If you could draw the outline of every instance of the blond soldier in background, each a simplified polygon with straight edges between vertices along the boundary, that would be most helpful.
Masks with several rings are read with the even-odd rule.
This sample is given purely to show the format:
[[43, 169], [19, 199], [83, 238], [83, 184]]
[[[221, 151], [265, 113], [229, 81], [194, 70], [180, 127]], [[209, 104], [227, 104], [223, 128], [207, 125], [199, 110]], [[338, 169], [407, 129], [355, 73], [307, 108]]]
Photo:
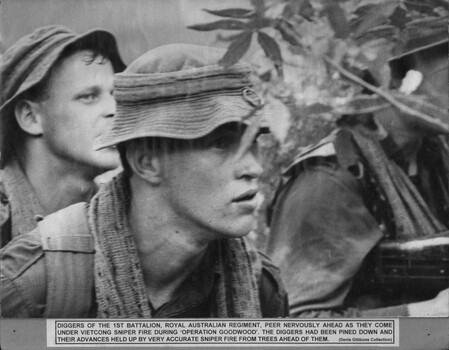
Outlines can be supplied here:
[[116, 149], [94, 150], [93, 143], [106, 129], [115, 113], [115, 103], [112, 93], [114, 72], [122, 71], [125, 67], [118, 52], [114, 36], [105, 30], [95, 30], [79, 35], [62, 26], [48, 26], [37, 29], [32, 33], [22, 38], [6, 51], [1, 60], [0, 67], [2, 84], [0, 118], [0, 148], [1, 156], [0, 187], [0, 222], [1, 232], [0, 241], [2, 246], [15, 237], [34, 229], [38, 219], [74, 203], [87, 200], [96, 190], [94, 177], [119, 165], [119, 158]]

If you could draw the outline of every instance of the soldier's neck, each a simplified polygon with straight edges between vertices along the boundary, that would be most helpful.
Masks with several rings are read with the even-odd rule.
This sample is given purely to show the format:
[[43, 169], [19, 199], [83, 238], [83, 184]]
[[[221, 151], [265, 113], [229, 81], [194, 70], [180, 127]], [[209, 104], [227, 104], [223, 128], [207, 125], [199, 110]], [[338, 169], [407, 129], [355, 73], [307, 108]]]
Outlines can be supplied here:
[[131, 201], [129, 211], [129, 223], [137, 248], [149, 299], [155, 308], [170, 300], [177, 289], [199, 263], [207, 249], [209, 241], [201, 239], [186, 225], [174, 216], [172, 212], [163, 199], [156, 193], [147, 194], [143, 188], [137, 189], [132, 187]]
[[29, 182], [35, 193], [38, 200], [44, 209], [46, 215], [55, 212], [72, 204], [88, 200], [95, 190], [95, 184], [92, 177], [87, 176], [78, 170], [76, 164], [71, 164], [55, 161], [54, 157], [49, 157], [42, 153], [38, 155], [34, 153], [21, 156], [19, 161]]

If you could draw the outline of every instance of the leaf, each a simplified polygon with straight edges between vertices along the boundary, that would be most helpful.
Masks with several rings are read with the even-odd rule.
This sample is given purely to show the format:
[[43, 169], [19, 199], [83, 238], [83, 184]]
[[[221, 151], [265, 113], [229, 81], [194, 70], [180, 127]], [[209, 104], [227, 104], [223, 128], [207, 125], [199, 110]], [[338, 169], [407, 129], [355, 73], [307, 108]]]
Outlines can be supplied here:
[[389, 17], [393, 25], [401, 29], [404, 29], [409, 19], [408, 18], [408, 13], [402, 8], [401, 7], [397, 7], [391, 16]]
[[204, 9], [202, 10], [206, 12], [216, 16], [234, 18], [248, 18], [253, 16], [254, 15], [253, 11], [249, 9], [239, 8], [229, 8], [231, 9], [217, 10], [212, 10]]
[[288, 0], [288, 2], [284, 9], [282, 16], [284, 18], [290, 19], [292, 17], [296, 14], [299, 13], [299, 9], [302, 4], [305, 0]]
[[248, 50], [251, 43], [252, 35], [252, 31], [248, 31], [243, 33], [232, 42], [228, 48], [224, 56], [220, 59], [218, 63], [223, 66], [226, 67], [230, 66], [238, 62], [245, 54]]
[[382, 38], [380, 39], [375, 39], [365, 43], [360, 47], [362, 55], [361, 54], [360, 58], [367, 67], [372, 76], [381, 87], [386, 88], [390, 85], [391, 77], [391, 71], [389, 61], [392, 55], [393, 44], [387, 40]]
[[386, 61], [391, 57], [392, 44], [387, 39], [383, 38], [377, 38], [379, 39], [374, 39], [366, 42], [361, 45], [360, 46], [361, 51], [368, 61], [373, 61], [377, 59], [382, 59]]
[[256, 17], [255, 20], [248, 23], [248, 29], [251, 28], [257, 30], [259, 30], [263, 28], [272, 27], [274, 26], [275, 20], [265, 17]]
[[303, 106], [301, 109], [304, 114], [308, 116], [331, 112], [334, 108], [330, 106], [322, 103], [314, 103], [308, 106]]
[[327, 16], [331, 26], [335, 33], [336, 38], [346, 38], [349, 34], [349, 24], [346, 18], [346, 16], [343, 10], [336, 1], [329, 1], [325, 11], [326, 11]]
[[220, 32], [218, 33], [217, 34], [217, 40], [219, 41], [230, 42], [238, 38], [243, 33], [239, 32], [235, 34], [231, 34], [227, 35]]
[[251, 4], [254, 6], [256, 14], [260, 16], [262, 16], [266, 10], [265, 1], [263, 0], [251, 0]]
[[284, 10], [283, 17], [288, 19], [292, 17], [297, 14], [298, 14], [306, 19], [306, 20], [311, 21], [314, 14], [314, 12], [313, 8], [310, 3], [309, 0], [289, 0], [287, 5]]
[[330, 48], [331, 50], [331, 45], [332, 41], [327, 37], [322, 36], [324, 37], [319, 37], [314, 39], [313, 45], [311, 45], [310, 50], [313, 56], [319, 59], [323, 56], [329, 53]]
[[285, 20], [281, 20], [276, 22], [275, 27], [281, 34], [282, 38], [290, 44], [294, 46], [296, 46], [300, 44], [300, 35], [296, 32], [294, 27], [292, 24]]
[[242, 30], [247, 28], [247, 24], [243, 22], [235, 20], [221, 20], [217, 21], [203, 24], [192, 25], [187, 27], [187, 28], [200, 31], [210, 31], [219, 29], [224, 30]]
[[309, 1], [304, 1], [300, 9], [299, 14], [305, 18], [306, 20], [311, 21], [314, 14], [314, 10]]
[[359, 19], [353, 22], [353, 36], [357, 37], [363, 34], [367, 31], [381, 24], [388, 22], [388, 19], [394, 12], [399, 5], [399, 0], [390, 0], [390, 1], [381, 3], [376, 5], [367, 5], [359, 8], [356, 12], [357, 15], [359, 15]]
[[362, 114], [375, 113], [390, 107], [390, 104], [382, 98], [374, 94], [375, 95], [357, 95], [353, 97], [348, 101], [344, 104], [340, 106], [335, 108], [335, 112], [340, 114], [351, 115], [357, 115]]
[[261, 46], [265, 54], [269, 59], [273, 61], [279, 76], [282, 77], [283, 75], [282, 65], [283, 63], [282, 55], [278, 43], [270, 36], [263, 32], [258, 32], [258, 42]]
[[353, 52], [347, 52], [350, 50], [354, 50], [354, 48], [349, 46], [348, 45], [347, 41], [343, 40], [338, 40], [333, 43], [332, 57], [334, 61], [335, 62], [340, 64], [343, 60], [347, 54], [351, 54]]
[[422, 13], [420, 14], [425, 14], [430, 15], [434, 14], [434, 9], [439, 6], [443, 6], [447, 9], [448, 4], [443, 1], [433, 0], [420, 0], [418, 1], [407, 1], [404, 3], [408, 11], [412, 11]]
[[385, 25], [381, 25], [377, 26], [358, 36], [356, 40], [357, 43], [362, 44], [369, 41], [377, 39], [385, 39], [395, 41], [395, 38], [399, 37], [400, 35], [399, 29], [391, 25], [387, 24]]
[[436, 38], [447, 39], [447, 22], [448, 18], [430, 17], [425, 18], [408, 22], [406, 27], [408, 38], [408, 40], [415, 40], [419, 41], [421, 47], [432, 43], [439, 40]]

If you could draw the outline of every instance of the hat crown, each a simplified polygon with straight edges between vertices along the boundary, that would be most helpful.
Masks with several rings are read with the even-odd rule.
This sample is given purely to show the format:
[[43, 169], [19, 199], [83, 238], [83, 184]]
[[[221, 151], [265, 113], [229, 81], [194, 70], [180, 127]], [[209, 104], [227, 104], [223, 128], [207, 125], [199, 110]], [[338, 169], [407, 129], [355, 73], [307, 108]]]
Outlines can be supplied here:
[[221, 67], [218, 63], [226, 51], [222, 49], [195, 45], [173, 44], [152, 49], [131, 63], [123, 73], [116, 74], [114, 81], [114, 93], [117, 103], [117, 112], [110, 130], [97, 144], [97, 148], [107, 147], [133, 139], [148, 137], [161, 137], [175, 139], [195, 139], [205, 136], [221, 125], [228, 123], [247, 123], [249, 116], [253, 116], [255, 105], [250, 75], [251, 71], [250, 64], [238, 63], [229, 67]]
[[217, 63], [225, 53], [224, 49], [201, 46], [197, 45], [179, 44], [171, 44], [162, 46], [151, 50], [137, 59], [129, 65], [125, 72], [127, 73], [144, 74], [175, 73], [192, 69], [218, 65]]
[[24, 58], [18, 55], [19, 52], [27, 52], [31, 47], [39, 45], [51, 39], [52, 40], [63, 37], [74, 37], [75, 33], [68, 28], [60, 25], [49, 25], [47, 26], [41, 27], [26, 35], [20, 38], [14, 45], [7, 49], [2, 58], [2, 66], [7, 64], [14, 59], [19, 60]]
[[53, 47], [59, 45], [64, 42], [76, 37], [76, 34], [68, 28], [58, 25], [51, 25], [39, 28], [17, 41], [13, 46], [8, 49], [2, 57], [0, 65], [1, 77], [3, 88], [1, 99], [2, 104], [13, 95], [20, 85], [28, 78], [28, 74], [34, 69], [37, 64], [33, 56], [38, 57], [43, 50], [49, 50]]
[[16, 97], [41, 81], [55, 63], [64, 49], [70, 44], [77, 42], [85, 41], [87, 46], [97, 47], [101, 47], [103, 52], [107, 52], [108, 58], [112, 61], [115, 70], [120, 71], [125, 68], [117, 49], [115, 38], [110, 32], [100, 29], [94, 29], [82, 34], [78, 34], [66, 27], [59, 25], [49, 25], [37, 29], [31, 33], [23, 37], [7, 50], [1, 59], [0, 64], [0, 69], [2, 88], [0, 99], [2, 109]]

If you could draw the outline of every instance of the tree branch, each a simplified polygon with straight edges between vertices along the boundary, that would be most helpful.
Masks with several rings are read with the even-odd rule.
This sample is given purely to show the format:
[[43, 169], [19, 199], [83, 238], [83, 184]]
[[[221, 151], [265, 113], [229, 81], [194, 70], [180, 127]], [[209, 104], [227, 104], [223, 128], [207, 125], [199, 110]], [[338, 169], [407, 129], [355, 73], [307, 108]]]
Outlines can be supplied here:
[[425, 121], [441, 128], [447, 132], [449, 132], [449, 126], [444, 123], [438, 119], [429, 116], [419, 111], [417, 111], [411, 108], [397, 100], [397, 99], [387, 92], [373, 85], [368, 83], [362, 79], [347, 70], [327, 56], [323, 56], [323, 60], [339, 72], [345, 77], [350, 80], [371, 91], [375, 93], [379, 96], [383, 98], [391, 104], [402, 112], [409, 115], [419, 118]]

